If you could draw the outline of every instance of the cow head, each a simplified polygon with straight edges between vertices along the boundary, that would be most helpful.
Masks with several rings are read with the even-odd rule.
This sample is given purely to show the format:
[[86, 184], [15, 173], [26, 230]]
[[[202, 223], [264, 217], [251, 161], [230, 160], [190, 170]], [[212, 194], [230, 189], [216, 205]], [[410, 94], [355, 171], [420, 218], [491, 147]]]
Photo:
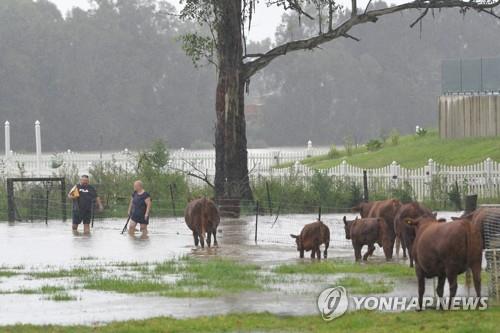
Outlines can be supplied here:
[[290, 234], [291, 237], [294, 238], [297, 246], [297, 251], [301, 251], [303, 250], [303, 246], [301, 238], [299, 235]]
[[352, 220], [350, 221], [346, 219], [346, 216], [343, 217], [343, 218], [345, 234], [346, 239], [351, 239], [350, 231], [352, 224], [355, 220]]

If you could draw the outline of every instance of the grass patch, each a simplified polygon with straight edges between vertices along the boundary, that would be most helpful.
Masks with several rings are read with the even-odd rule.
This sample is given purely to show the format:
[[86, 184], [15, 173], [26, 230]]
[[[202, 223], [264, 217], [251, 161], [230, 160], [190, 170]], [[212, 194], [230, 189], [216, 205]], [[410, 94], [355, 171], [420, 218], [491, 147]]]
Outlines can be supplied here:
[[19, 274], [18, 272], [7, 270], [0, 270], [0, 277], [11, 277]]
[[[255, 265], [243, 264], [230, 260], [221, 259], [201, 260], [186, 258], [179, 260], [171, 260], [152, 265], [146, 269], [142, 266], [132, 266], [131, 270], [138, 270], [143, 274], [132, 278], [92, 276], [83, 279], [83, 288], [88, 289], [108, 291], [123, 293], [156, 293], [162, 296], [175, 297], [213, 297], [231, 293], [254, 290], [264, 290], [264, 279], [258, 273], [260, 268]], [[169, 283], [162, 281], [163, 275], [175, 275], [179, 276], [175, 282]]]
[[376, 151], [370, 152], [364, 147], [353, 150], [352, 156], [347, 156], [343, 153], [339, 158], [330, 159], [325, 155], [315, 157], [303, 160], [302, 163], [315, 168], [321, 169], [333, 167], [341, 163], [344, 159], [351, 164], [357, 166], [365, 168], [375, 168], [389, 165], [393, 161], [397, 161], [401, 166], [409, 168], [415, 168], [424, 166], [430, 158], [441, 164], [454, 165], [461, 165], [472, 164], [482, 162], [489, 157], [496, 161], [500, 161], [500, 137], [452, 139], [445, 140], [439, 138], [437, 131], [429, 131], [425, 137], [417, 137], [414, 135], [402, 136], [398, 145], [393, 145], [387, 144], [381, 149]]
[[280, 265], [272, 269], [272, 272], [279, 274], [331, 274], [348, 273], [371, 274], [380, 274], [389, 277], [415, 277], [415, 270], [406, 265], [391, 263], [356, 263], [354, 262], [325, 260], [320, 262], [303, 262], [295, 264], [286, 264]]
[[367, 281], [367, 280], [356, 277], [347, 276], [337, 280], [335, 284], [345, 287], [350, 293], [355, 294], [380, 294], [387, 293], [393, 290], [394, 286], [394, 283], [390, 281], [385, 281], [381, 279], [377, 280], [373, 280]]
[[76, 297], [65, 292], [58, 292], [54, 294], [49, 295], [43, 299], [59, 302], [72, 301], [74, 301], [78, 299]]
[[82, 261], [96, 260], [99, 258], [92, 256], [83, 256], [79, 259]]
[[457, 332], [494, 332], [498, 330], [498, 319], [500, 315], [500, 307], [496, 307], [483, 311], [433, 311], [393, 313], [369, 311], [350, 312], [332, 322], [324, 322], [319, 315], [303, 316], [283, 316], [266, 313], [254, 314], [235, 314], [185, 319], [175, 319], [166, 317], [110, 323], [106, 325], [92, 326], [49, 326], [17, 325], [0, 327], [1, 331], [12, 332], [29, 333], [42, 331], [63, 333], [68, 332], [82, 333], [93, 332], [101, 333], [114, 332], [140, 333], [145, 332], [172, 332], [181, 333], [202, 332], [206, 333], [233, 332], [313, 332], [317, 333], [344, 332], [396, 332], [400, 333], [452, 331]]
[[28, 273], [29, 276], [36, 279], [64, 278], [67, 277], [84, 277], [88, 276], [93, 275], [98, 272], [103, 270], [98, 268], [79, 267], [75, 267], [77, 268], [68, 269], [54, 270], [44, 271], [32, 272]]

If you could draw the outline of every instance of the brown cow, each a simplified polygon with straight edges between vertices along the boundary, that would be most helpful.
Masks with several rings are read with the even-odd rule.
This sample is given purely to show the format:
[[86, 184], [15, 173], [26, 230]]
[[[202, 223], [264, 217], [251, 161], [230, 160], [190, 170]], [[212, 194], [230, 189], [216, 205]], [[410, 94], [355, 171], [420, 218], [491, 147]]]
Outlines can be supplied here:
[[207, 244], [209, 248], [211, 244], [211, 237], [213, 234], [214, 240], [214, 245], [217, 246], [217, 240], [216, 238], [217, 228], [220, 222], [219, 210], [213, 201], [204, 197], [205, 198], [195, 199], [189, 202], [185, 210], [185, 220], [186, 224], [193, 233], [195, 246], [198, 246], [198, 243], [201, 243], [201, 247], [204, 248], [205, 238], [205, 234], [207, 234]]
[[386, 259], [392, 259], [393, 253], [393, 249], [396, 238], [396, 235], [394, 225], [394, 220], [397, 213], [401, 205], [400, 201], [396, 199], [389, 199], [387, 200], [379, 201], [375, 202], [369, 212], [368, 217], [373, 218], [382, 218], [385, 222], [388, 228], [388, 235], [390, 242], [390, 251], [386, 255]]
[[425, 289], [425, 278], [438, 277], [437, 295], [442, 298], [445, 280], [448, 279], [450, 293], [449, 306], [456, 294], [457, 286], [457, 276], [471, 268], [475, 288], [477, 296], [480, 297], [481, 287], [481, 272], [482, 250], [483, 246], [480, 227], [467, 219], [446, 223], [440, 223], [433, 217], [425, 217], [415, 220], [407, 218], [406, 223], [416, 226], [416, 236], [412, 250], [415, 261], [415, 269], [418, 282], [418, 296], [420, 309], [422, 309], [422, 302]]
[[368, 257], [372, 255], [375, 249], [374, 243], [376, 243], [383, 248], [386, 259], [390, 259], [389, 254], [392, 251], [390, 239], [388, 236], [388, 229], [386, 223], [380, 218], [365, 218], [348, 221], [345, 215], [343, 218], [346, 238], [351, 240], [354, 250], [356, 261], [361, 261], [361, 250], [364, 245], [368, 245], [368, 250], [363, 256], [363, 260], [366, 261]]
[[320, 245], [325, 244], [324, 254], [324, 258], [327, 258], [327, 251], [329, 246], [330, 238], [330, 230], [322, 221], [318, 220], [318, 221], [305, 225], [302, 230], [299, 236], [293, 234], [289, 235], [296, 240], [297, 249], [300, 253], [300, 258], [304, 258], [304, 251], [311, 251], [311, 258], [315, 259], [315, 255], [319, 259], [321, 258]]
[[369, 215], [371, 208], [377, 203], [381, 201], [372, 201], [370, 202], [362, 202], [360, 203], [356, 206], [352, 207], [352, 212], [356, 213], [360, 213], [361, 217], [364, 218], [368, 217], [368, 213]]
[[[407, 257], [406, 253], [407, 249], [410, 261], [410, 267], [413, 267], [413, 259], [411, 251], [412, 245], [415, 238], [415, 227], [404, 222], [409, 218], [414, 219], [421, 217], [435, 217], [432, 211], [421, 204], [417, 202], [409, 202], [411, 203], [404, 204], [400, 207], [395, 217], [394, 223], [396, 236], [401, 240], [401, 244], [403, 249], [403, 257], [406, 258]], [[396, 243], [396, 255], [399, 256], [399, 248]]]

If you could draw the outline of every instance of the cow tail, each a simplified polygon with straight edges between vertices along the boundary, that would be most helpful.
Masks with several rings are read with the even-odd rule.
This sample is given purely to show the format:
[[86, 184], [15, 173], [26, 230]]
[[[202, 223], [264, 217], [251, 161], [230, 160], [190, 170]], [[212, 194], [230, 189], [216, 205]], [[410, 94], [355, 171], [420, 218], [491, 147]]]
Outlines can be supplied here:
[[205, 238], [206, 230], [206, 226], [208, 222], [209, 217], [208, 216], [207, 200], [205, 196], [203, 199], [202, 210], [202, 219], [200, 229], [201, 227], [201, 235], [199, 236], [203, 237], [204, 240]]

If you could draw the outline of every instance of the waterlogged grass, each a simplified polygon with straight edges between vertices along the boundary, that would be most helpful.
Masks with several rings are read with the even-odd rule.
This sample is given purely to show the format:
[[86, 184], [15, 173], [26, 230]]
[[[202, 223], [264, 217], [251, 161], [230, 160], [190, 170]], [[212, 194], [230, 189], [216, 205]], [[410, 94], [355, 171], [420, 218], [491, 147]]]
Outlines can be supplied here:
[[[141, 272], [139, 276], [127, 278], [122, 277], [104, 277], [100, 275], [87, 277], [83, 281], [83, 288], [122, 293], [156, 293], [162, 296], [175, 297], [213, 297], [225, 294], [252, 290], [256, 291], [265, 289], [264, 284], [265, 279], [258, 274], [260, 267], [255, 265], [243, 264], [230, 260], [221, 259], [201, 260], [186, 258], [179, 260], [171, 260], [156, 264], [134, 264], [128, 265], [132, 270]], [[165, 282], [161, 279], [167, 275], [177, 276], [176, 282]], [[128, 267], [124, 263], [122, 267]]]
[[0, 270], [0, 277], [11, 277], [19, 274], [18, 272], [7, 270]]
[[414, 277], [415, 273], [414, 269], [406, 265], [394, 263], [359, 263], [344, 261], [325, 260], [320, 262], [304, 262], [293, 264], [286, 264], [280, 265], [272, 269], [272, 272], [279, 274], [331, 274], [348, 273], [371, 274], [379, 274], [384, 276], [397, 278]]
[[304, 333], [357, 332], [371, 332], [375, 333], [386, 332], [411, 333], [418, 332], [430, 333], [439, 332], [469, 332], [486, 333], [498, 331], [498, 319], [500, 315], [500, 307], [496, 307], [483, 311], [433, 311], [390, 313], [385, 312], [365, 311], [350, 312], [330, 322], [323, 321], [319, 315], [303, 316], [283, 316], [266, 313], [254, 314], [235, 314], [187, 319], [175, 319], [167, 317], [162, 317], [144, 320], [136, 320], [96, 326], [44, 326], [20, 325], [0, 327], [1, 331], [8, 332], [31, 333], [40, 331], [63, 333], [69, 332], [82, 333], [92, 332], [101, 333], [115, 332], [119, 333], [168, 332], [184, 333], [199, 332], [209, 333], [230, 332], [298, 332]]
[[381, 279], [375, 280], [366, 280], [361, 278], [348, 276], [338, 279], [335, 284], [345, 287], [350, 293], [355, 294], [380, 294], [387, 293], [393, 290], [395, 284], [391, 281], [386, 281]]
[[40, 294], [46, 296], [42, 298], [47, 300], [60, 301], [68, 301], [75, 300], [77, 298], [67, 293], [65, 288], [61, 286], [45, 285], [39, 288], [21, 288], [16, 290], [0, 291], [0, 294], [15, 294], [32, 295], [36, 295]]
[[74, 301], [78, 299], [76, 297], [65, 292], [58, 292], [45, 297], [46, 300], [49, 300], [57, 302], [61, 302]]
[[76, 267], [75, 268], [69, 269], [52, 270], [42, 271], [29, 272], [28, 274], [31, 278], [40, 279], [63, 278], [71, 277], [75, 277], [80, 278], [93, 275], [101, 271], [102, 271], [101, 267], [100, 268]]

